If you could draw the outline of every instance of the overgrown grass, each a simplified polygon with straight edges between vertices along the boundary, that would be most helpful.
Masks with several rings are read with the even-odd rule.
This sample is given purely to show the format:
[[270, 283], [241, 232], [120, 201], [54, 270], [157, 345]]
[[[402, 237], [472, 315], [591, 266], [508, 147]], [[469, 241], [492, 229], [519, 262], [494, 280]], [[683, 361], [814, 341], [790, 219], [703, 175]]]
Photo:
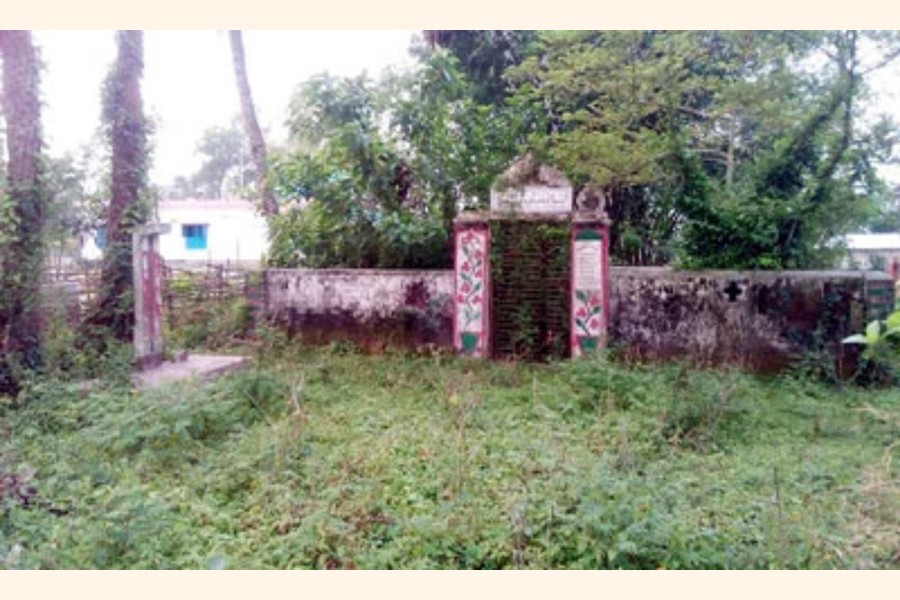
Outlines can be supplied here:
[[185, 384], [140, 394], [119, 386], [87, 392], [48, 379], [31, 387], [19, 406], [6, 406], [0, 418], [0, 474], [6, 476], [0, 515], [0, 564], [13, 568], [799, 568], [900, 567], [900, 488], [896, 464], [900, 410], [897, 391], [838, 391], [799, 379], [763, 380], [739, 373], [691, 370], [677, 365], [632, 367], [588, 360], [549, 365], [486, 364], [446, 357], [360, 356], [351, 352], [301, 349], [204, 386]]

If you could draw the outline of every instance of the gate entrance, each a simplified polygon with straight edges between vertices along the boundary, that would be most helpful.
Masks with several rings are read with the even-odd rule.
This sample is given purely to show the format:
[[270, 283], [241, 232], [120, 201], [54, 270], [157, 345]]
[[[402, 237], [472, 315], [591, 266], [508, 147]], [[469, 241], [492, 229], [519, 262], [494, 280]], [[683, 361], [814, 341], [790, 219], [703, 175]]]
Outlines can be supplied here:
[[463, 212], [455, 222], [455, 247], [454, 344], [459, 353], [483, 358], [549, 360], [583, 355], [605, 346], [608, 317], [608, 220], [603, 209], [602, 193], [584, 191], [579, 196], [579, 209], [573, 209], [573, 190], [568, 180], [557, 170], [543, 165], [536, 166], [528, 156], [513, 164], [493, 186], [490, 213]]
[[570, 261], [569, 251], [570, 225], [568, 221], [534, 221], [510, 218], [491, 220], [491, 278], [492, 300], [491, 304], [492, 322], [491, 357], [499, 359], [550, 360], [570, 357], [570, 304], [569, 283]]

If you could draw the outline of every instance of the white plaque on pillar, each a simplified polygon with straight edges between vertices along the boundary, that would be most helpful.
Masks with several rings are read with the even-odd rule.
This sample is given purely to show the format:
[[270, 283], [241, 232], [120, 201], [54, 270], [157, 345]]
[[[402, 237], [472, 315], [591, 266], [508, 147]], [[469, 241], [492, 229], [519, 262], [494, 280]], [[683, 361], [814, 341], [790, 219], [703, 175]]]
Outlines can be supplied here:
[[602, 274], [602, 240], [580, 240], [575, 243], [575, 272], [574, 289], [579, 290], [601, 290], [603, 285]]

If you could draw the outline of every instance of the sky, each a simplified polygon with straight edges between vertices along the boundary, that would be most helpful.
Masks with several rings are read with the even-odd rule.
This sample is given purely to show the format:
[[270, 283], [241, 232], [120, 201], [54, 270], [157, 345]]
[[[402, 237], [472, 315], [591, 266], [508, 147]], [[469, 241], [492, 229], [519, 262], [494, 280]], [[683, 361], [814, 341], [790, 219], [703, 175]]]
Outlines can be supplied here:
[[[225, 31], [145, 31], [145, 70], [142, 88], [146, 111], [157, 122], [151, 182], [162, 185], [170, 183], [178, 175], [190, 176], [201, 164], [194, 150], [203, 131], [211, 126], [228, 126], [240, 110], [227, 35]], [[374, 77], [387, 67], [403, 68], [414, 64], [408, 50], [416, 31], [349, 31], [244, 31], [244, 41], [248, 74], [259, 121], [270, 144], [284, 141], [288, 101], [297, 84], [324, 70], [338, 76], [353, 76], [365, 71]], [[34, 35], [45, 66], [42, 77], [43, 128], [50, 155], [77, 152], [82, 145], [89, 143], [100, 122], [100, 86], [115, 57], [115, 35], [113, 31], [36, 31]], [[887, 112], [900, 124], [900, 60], [875, 74], [872, 79], [873, 106], [869, 113]], [[881, 171], [890, 181], [900, 184], [900, 168], [892, 167]]]
[[[203, 131], [211, 126], [227, 126], [241, 113], [226, 31], [145, 31], [145, 67], [142, 88], [145, 112], [157, 121], [151, 178], [155, 184], [168, 184], [178, 175], [190, 176], [201, 164], [194, 151]], [[365, 71], [374, 76], [389, 66], [401, 68], [414, 64], [408, 52], [415, 31], [316, 31], [244, 31], [244, 43], [248, 75], [259, 122], [271, 144], [284, 140], [288, 101], [296, 85], [323, 70], [339, 76], [353, 76]], [[114, 31], [35, 31], [34, 39], [45, 67], [42, 74], [43, 130], [49, 153], [55, 157], [66, 152], [77, 153], [81, 146], [90, 142], [100, 122], [100, 87], [116, 54]]]

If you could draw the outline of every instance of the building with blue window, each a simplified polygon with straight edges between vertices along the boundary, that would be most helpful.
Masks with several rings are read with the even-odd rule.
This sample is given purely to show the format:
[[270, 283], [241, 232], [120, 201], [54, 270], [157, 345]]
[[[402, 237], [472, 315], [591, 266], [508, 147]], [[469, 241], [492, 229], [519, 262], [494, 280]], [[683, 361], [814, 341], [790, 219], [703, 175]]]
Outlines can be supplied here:
[[[250, 201], [242, 200], [211, 200], [190, 199], [160, 201], [158, 208], [158, 222], [171, 225], [170, 232], [160, 237], [160, 253], [166, 262], [173, 265], [216, 263], [233, 263], [251, 266], [258, 264], [268, 250], [268, 237], [266, 220], [259, 215]], [[101, 235], [97, 233], [84, 237], [81, 256], [86, 259], [98, 259], [102, 256]]]
[[208, 224], [185, 224], [181, 226], [182, 236], [185, 242], [185, 249], [190, 250], [207, 250], [207, 236]]

